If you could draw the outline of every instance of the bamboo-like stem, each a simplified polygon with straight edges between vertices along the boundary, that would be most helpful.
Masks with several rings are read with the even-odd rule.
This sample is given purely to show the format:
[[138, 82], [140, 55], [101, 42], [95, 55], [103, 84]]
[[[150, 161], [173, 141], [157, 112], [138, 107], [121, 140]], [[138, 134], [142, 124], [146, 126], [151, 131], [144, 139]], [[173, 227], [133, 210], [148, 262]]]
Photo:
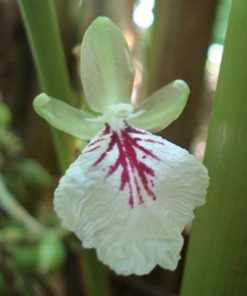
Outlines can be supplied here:
[[[70, 86], [63, 50], [61, 39], [59, 34], [59, 30], [53, 0], [19, 0], [18, 2], [21, 10], [32, 51], [39, 78], [41, 83], [42, 90], [46, 92], [50, 95], [61, 99], [66, 102], [70, 102], [73, 96]], [[97, 291], [100, 291], [100, 295], [109, 295], [106, 286], [106, 276], [101, 265], [94, 255], [85, 251], [84, 256], [87, 262], [86, 269], [88, 281], [88, 289], [91, 296], [97, 296], [99, 295]], [[63, 134], [52, 129], [54, 143], [60, 166], [62, 174], [71, 161], [70, 144]], [[96, 285], [98, 289], [94, 289]]]
[[60, 99], [68, 103], [72, 101], [73, 96], [69, 81], [65, 59], [61, 40], [53, 1], [49, 0], [36, 1], [30, 0], [20, 0], [19, 3], [32, 50], [33, 55], [39, 76], [42, 88], [42, 90], [47, 92], [51, 95], [56, 96]]
[[205, 58], [212, 31], [218, 0], [204, 0], [200, 1], [196, 0], [185, 1], [163, 0], [156, 0], [155, 11], [155, 20], [150, 48], [147, 53], [147, 59], [149, 70], [147, 74], [149, 76], [148, 93], [151, 93], [178, 78], [185, 80], [189, 85], [191, 90], [191, 94], [185, 109], [182, 114], [176, 121], [161, 132], [161, 135], [168, 140], [188, 149], [191, 144], [198, 120], [198, 110], [203, 101], [201, 94], [203, 85], [204, 70]]
[[44, 226], [42, 225], [29, 214], [16, 200], [15, 197], [10, 194], [6, 187], [1, 179], [1, 175], [0, 177], [0, 207], [12, 216], [15, 220], [19, 222], [25, 226], [27, 230], [35, 236], [41, 236], [44, 234], [46, 230]]
[[203, 208], [199, 209], [192, 230], [181, 293], [182, 296], [190, 296], [247, 295], [247, 171], [247, 101], [246, 97], [247, 91], [247, 61], [246, 57], [247, 41], [247, 0], [233, 0], [231, 9], [225, 45], [225, 49], [216, 94], [215, 104], [210, 125], [208, 143], [206, 151], [205, 163], [209, 170], [211, 181], [206, 204]]
[[[108, 275], [106, 269], [106, 267], [101, 264], [101, 265], [98, 264], [98, 260], [95, 253], [95, 250], [88, 250], [83, 252], [84, 256], [84, 266], [86, 267], [87, 273], [86, 277], [89, 284], [88, 285], [88, 294], [91, 295], [109, 296], [109, 288], [107, 279]], [[97, 283], [95, 282], [95, 278], [97, 278]]]
[[[42, 90], [48, 94], [48, 95], [56, 97], [68, 103], [73, 101], [73, 93], [70, 84], [61, 39], [55, 10], [53, 0], [44, 0], [40, 1], [36, 0], [20, 0], [18, 1], [31, 47]], [[62, 172], [68, 167], [72, 159], [71, 147], [72, 145], [72, 138], [52, 128], [52, 135], [60, 168]]]

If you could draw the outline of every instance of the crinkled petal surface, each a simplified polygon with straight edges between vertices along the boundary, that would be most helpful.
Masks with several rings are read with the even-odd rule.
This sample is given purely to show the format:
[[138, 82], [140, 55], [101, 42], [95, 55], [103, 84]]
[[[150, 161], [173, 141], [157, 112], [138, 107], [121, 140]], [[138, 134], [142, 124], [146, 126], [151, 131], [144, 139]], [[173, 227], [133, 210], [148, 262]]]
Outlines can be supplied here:
[[98, 17], [89, 27], [86, 32], [83, 39], [81, 49], [81, 72], [82, 82], [86, 98], [91, 109], [98, 112], [103, 113], [106, 111], [111, 104], [124, 103], [129, 103], [132, 89], [134, 70], [128, 47], [124, 37], [119, 29], [106, 17]]
[[184, 81], [180, 80], [175, 80], [175, 81], [165, 86], [147, 98], [143, 101], [135, 108], [135, 112], [141, 115], [131, 118], [129, 121], [130, 124], [137, 127], [154, 132], [158, 132], [166, 127], [179, 117], [183, 110], [187, 102], [188, 97], [190, 92], [188, 85]]
[[103, 128], [103, 123], [99, 121], [92, 115], [72, 107], [62, 101], [48, 96], [44, 92], [36, 97], [33, 103], [35, 111], [48, 122], [54, 127], [60, 130], [79, 138], [84, 140], [88, 140], [92, 138], [97, 132]]
[[207, 169], [185, 150], [161, 138], [139, 129], [133, 128], [125, 123], [120, 129], [114, 130], [109, 124], [93, 139], [76, 160], [68, 169], [62, 178], [55, 192], [55, 208], [65, 227], [75, 232], [85, 248], [96, 248], [99, 259], [109, 266], [118, 273], [126, 275], [133, 274], [141, 275], [150, 272], [157, 264], [172, 271], [176, 268], [180, 255], [179, 255], [183, 242], [181, 233], [185, 226], [194, 216], [193, 211], [195, 207], [203, 204], [205, 200], [206, 189], [208, 185]]

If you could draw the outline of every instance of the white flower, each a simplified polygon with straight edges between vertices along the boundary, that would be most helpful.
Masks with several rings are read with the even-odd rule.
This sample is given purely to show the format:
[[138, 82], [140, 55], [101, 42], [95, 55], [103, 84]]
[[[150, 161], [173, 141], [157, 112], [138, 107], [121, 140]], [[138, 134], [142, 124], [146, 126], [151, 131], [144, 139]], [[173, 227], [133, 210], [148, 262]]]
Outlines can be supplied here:
[[52, 125], [79, 138], [91, 140], [81, 154], [69, 168], [61, 179], [55, 193], [54, 203], [56, 212], [62, 220], [65, 227], [76, 233], [85, 248], [95, 248], [99, 259], [120, 274], [147, 274], [157, 265], [172, 270], [176, 268], [183, 242], [181, 233], [186, 225], [193, 217], [194, 207], [204, 204], [208, 180], [207, 169], [184, 149], [146, 131], [158, 131], [166, 127], [180, 115], [186, 103], [190, 91], [184, 81], [177, 80], [153, 94], [135, 108], [129, 103], [133, 80], [133, 66], [126, 43], [120, 32], [110, 20], [101, 17], [96, 19], [86, 32], [82, 44], [81, 59], [82, 80], [87, 101], [91, 109], [101, 114], [96, 116], [80, 111], [44, 94], [39, 95], [34, 102], [35, 110]]

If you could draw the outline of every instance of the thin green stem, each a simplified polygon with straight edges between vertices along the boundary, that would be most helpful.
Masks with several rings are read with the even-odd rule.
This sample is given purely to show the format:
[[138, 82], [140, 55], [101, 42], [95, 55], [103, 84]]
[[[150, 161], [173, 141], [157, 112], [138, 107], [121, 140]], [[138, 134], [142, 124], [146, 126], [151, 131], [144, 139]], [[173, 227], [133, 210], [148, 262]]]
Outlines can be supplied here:
[[[86, 278], [87, 276], [88, 286], [88, 293], [89, 295], [93, 295], [108, 296], [109, 294], [108, 290], [109, 290], [107, 278], [108, 277], [106, 267], [101, 264], [98, 263], [98, 260], [96, 255], [95, 250], [87, 250], [83, 252], [84, 256], [84, 266], [86, 267], [87, 273]], [[97, 282], [94, 280], [97, 279]]]
[[23, 17], [28, 35], [39, 77], [43, 91], [48, 92], [49, 95], [56, 96], [60, 99], [68, 103], [72, 102], [73, 96], [69, 81], [65, 59], [61, 40], [59, 30], [54, 4], [53, 0], [44, 0], [40, 1], [34, 0], [19, 0], [20, 9]]
[[247, 61], [246, 57], [247, 41], [247, 0], [233, 0], [231, 10], [226, 38], [224, 54], [217, 88], [214, 108], [210, 125], [205, 161], [211, 180], [206, 205], [197, 211], [197, 216], [192, 229], [182, 288], [181, 296], [192, 296], [247, 295], [247, 184], [247, 135], [246, 131], [247, 123], [247, 102], [246, 98], [247, 90]]
[[10, 194], [0, 177], [0, 206], [17, 221], [24, 225], [29, 232], [36, 236], [38, 235], [39, 236], [43, 234], [46, 230], [46, 228], [42, 225], [35, 219], [20, 205], [12, 194]]
[[[18, 2], [23, 18], [28, 36], [42, 89], [46, 93], [51, 96], [56, 97], [68, 103], [73, 101], [73, 93], [70, 84], [59, 30], [54, 4], [52, 0], [44, 0], [40, 1], [36, 0], [19, 0]], [[52, 129], [53, 139], [59, 164], [62, 172], [68, 167], [72, 159], [71, 147], [73, 142], [71, 137], [67, 136], [56, 130]]]

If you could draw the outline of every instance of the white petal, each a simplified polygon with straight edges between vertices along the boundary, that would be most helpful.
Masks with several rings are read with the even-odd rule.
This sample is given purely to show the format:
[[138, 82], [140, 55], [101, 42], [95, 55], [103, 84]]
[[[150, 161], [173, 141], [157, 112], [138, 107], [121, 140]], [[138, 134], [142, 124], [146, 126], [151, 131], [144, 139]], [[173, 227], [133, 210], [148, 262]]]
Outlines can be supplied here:
[[114, 132], [107, 124], [105, 130], [91, 141], [76, 161], [70, 166], [55, 192], [55, 210], [63, 221], [63, 225], [76, 233], [86, 248], [96, 248], [99, 259], [108, 265], [118, 273], [126, 275], [133, 274], [141, 275], [150, 272], [157, 264], [167, 269], [174, 270], [180, 257], [179, 253], [183, 243], [181, 233], [186, 224], [194, 217], [193, 211], [195, 207], [203, 204], [205, 200], [206, 189], [208, 185], [207, 169], [185, 150], [169, 142], [142, 130], [132, 128], [126, 125]]
[[84, 140], [89, 140], [104, 126], [102, 122], [92, 115], [88, 113], [81, 110], [75, 108], [65, 103], [60, 100], [50, 97], [44, 93], [40, 93], [34, 100], [33, 105], [36, 112], [42, 117], [50, 124], [54, 127], [69, 134]]
[[176, 80], [171, 83], [165, 86], [154, 93], [139, 104], [135, 109], [136, 114], [140, 114], [133, 117], [128, 121], [131, 125], [147, 130], [154, 132], [160, 131], [169, 125], [178, 118], [184, 109], [185, 108], [190, 91], [188, 85], [184, 81], [180, 80]]
[[134, 73], [134, 69], [126, 40], [119, 29], [106, 17], [97, 17], [89, 27], [86, 32], [83, 39], [81, 49], [81, 76], [86, 98], [91, 109], [97, 112], [102, 113], [108, 110], [108, 106], [112, 104], [125, 103], [129, 103], [132, 90], [133, 79]]

